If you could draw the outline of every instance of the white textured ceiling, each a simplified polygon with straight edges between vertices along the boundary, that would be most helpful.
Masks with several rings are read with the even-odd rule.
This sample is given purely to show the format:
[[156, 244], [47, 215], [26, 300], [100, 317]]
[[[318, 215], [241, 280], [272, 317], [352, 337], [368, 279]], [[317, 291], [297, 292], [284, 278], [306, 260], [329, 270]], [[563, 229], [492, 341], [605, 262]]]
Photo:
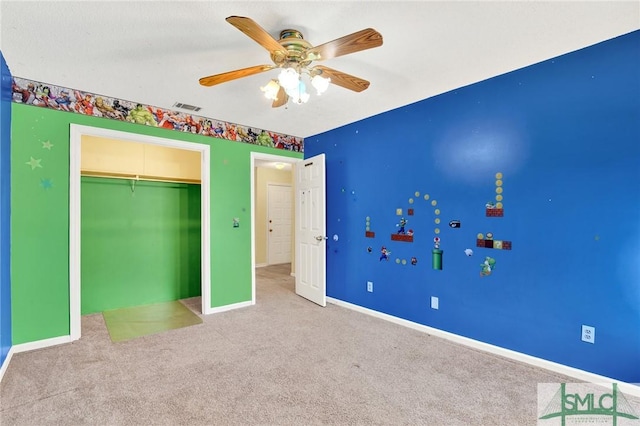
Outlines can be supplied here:
[[[547, 2], [529, 1], [342, 1], [336, 2], [274, 1], [99, 1], [1, 1], [0, 6], [0, 48], [14, 76], [171, 109], [176, 101], [203, 107], [198, 115], [301, 137], [306, 137], [606, 40], [640, 28], [640, 2], [592, 1]], [[380, 47], [328, 60], [321, 64], [371, 81], [370, 88], [358, 94], [333, 84], [322, 97], [313, 96], [308, 103], [274, 109], [258, 89], [277, 74], [275, 70], [211, 87], [203, 87], [197, 82], [200, 77], [261, 64], [271, 64], [268, 52], [225, 20], [230, 15], [249, 16], [277, 39], [282, 28], [299, 29], [313, 46], [371, 26], [382, 34], [385, 43]]]

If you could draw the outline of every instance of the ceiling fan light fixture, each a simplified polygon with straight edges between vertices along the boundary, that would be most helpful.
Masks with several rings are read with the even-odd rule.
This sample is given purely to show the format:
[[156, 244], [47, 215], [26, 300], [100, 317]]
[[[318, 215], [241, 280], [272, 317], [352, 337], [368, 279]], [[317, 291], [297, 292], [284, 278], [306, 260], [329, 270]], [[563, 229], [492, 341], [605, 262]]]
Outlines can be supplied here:
[[272, 100], [277, 100], [277, 95], [280, 88], [280, 86], [276, 80], [271, 80], [268, 84], [260, 88], [266, 98]]
[[[307, 91], [306, 85], [302, 77], [303, 75], [299, 71], [292, 67], [288, 67], [281, 70], [278, 76], [277, 83], [279, 84], [278, 88], [282, 87], [287, 95], [290, 97], [293, 103], [300, 104], [306, 103], [309, 99], [310, 95]], [[311, 84], [315, 89], [318, 95], [324, 93], [327, 89], [331, 79], [315, 75], [311, 80]], [[310, 76], [311, 72], [303, 67], [302, 71]]]
[[316, 89], [317, 95], [319, 96], [327, 90], [329, 86], [331, 79], [322, 77], [320, 75], [316, 75], [312, 78], [311, 82], [312, 86]]
[[302, 80], [298, 80], [295, 86], [291, 88], [285, 88], [285, 92], [291, 99], [294, 103], [299, 104], [306, 103], [310, 97], [309, 93], [307, 93], [305, 84]]
[[302, 93], [301, 93], [297, 103], [302, 104], [300, 103], [305, 103], [309, 100], [310, 96], [308, 93], [304, 92]]
[[285, 68], [279, 73], [278, 80], [279, 84], [286, 90], [295, 90], [298, 85], [300, 80], [300, 76], [298, 72], [293, 68]]

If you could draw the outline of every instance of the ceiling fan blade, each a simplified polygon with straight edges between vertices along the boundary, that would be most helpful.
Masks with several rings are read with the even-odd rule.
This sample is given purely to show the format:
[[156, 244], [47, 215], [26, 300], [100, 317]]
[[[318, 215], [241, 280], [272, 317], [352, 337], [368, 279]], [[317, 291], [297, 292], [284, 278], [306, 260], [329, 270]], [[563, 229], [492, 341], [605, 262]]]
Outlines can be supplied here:
[[272, 53], [277, 52], [282, 52], [283, 55], [286, 55], [286, 49], [284, 49], [282, 45], [265, 30], [254, 21], [248, 17], [234, 16], [226, 17], [226, 21], [230, 23], [259, 44]]
[[368, 28], [309, 49], [305, 53], [305, 59], [315, 61], [324, 60], [356, 52], [380, 46], [383, 44], [383, 40], [382, 35], [372, 28]]
[[276, 67], [273, 65], [260, 65], [241, 69], [205, 77], [199, 79], [199, 83], [204, 86], [211, 86], [222, 83], [249, 76], [267, 71]]
[[360, 92], [365, 90], [370, 86], [370, 82], [355, 76], [320, 65], [318, 65], [313, 68], [313, 74], [318, 74], [323, 77], [327, 77], [331, 79], [331, 83], [356, 92]]
[[272, 107], [275, 108], [285, 105], [288, 101], [289, 98], [285, 91], [283, 87], [280, 87], [276, 98], [272, 103]]

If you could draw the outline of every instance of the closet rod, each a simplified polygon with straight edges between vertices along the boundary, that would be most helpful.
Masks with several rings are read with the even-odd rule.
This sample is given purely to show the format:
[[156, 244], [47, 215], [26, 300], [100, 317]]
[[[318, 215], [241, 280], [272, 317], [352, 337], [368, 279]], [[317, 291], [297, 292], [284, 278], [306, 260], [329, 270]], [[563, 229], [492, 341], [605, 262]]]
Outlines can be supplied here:
[[110, 178], [117, 179], [140, 180], [150, 181], [167, 182], [180, 183], [201, 184], [200, 179], [176, 178], [171, 178], [159, 176], [145, 175], [139, 175], [122, 173], [112, 172], [103, 172], [83, 170], [81, 172], [81, 176], [93, 177]]

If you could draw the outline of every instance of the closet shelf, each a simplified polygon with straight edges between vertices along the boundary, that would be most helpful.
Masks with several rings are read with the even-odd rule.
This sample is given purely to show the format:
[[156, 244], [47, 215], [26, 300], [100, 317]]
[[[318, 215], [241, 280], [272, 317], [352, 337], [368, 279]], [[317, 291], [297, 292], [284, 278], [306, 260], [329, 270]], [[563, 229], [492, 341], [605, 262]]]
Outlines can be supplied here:
[[81, 170], [81, 176], [93, 177], [110, 178], [118, 179], [141, 180], [147, 181], [170, 182], [180, 183], [201, 184], [200, 179], [194, 179], [162, 176], [144, 175], [140, 175], [124, 173], [85, 170]]

